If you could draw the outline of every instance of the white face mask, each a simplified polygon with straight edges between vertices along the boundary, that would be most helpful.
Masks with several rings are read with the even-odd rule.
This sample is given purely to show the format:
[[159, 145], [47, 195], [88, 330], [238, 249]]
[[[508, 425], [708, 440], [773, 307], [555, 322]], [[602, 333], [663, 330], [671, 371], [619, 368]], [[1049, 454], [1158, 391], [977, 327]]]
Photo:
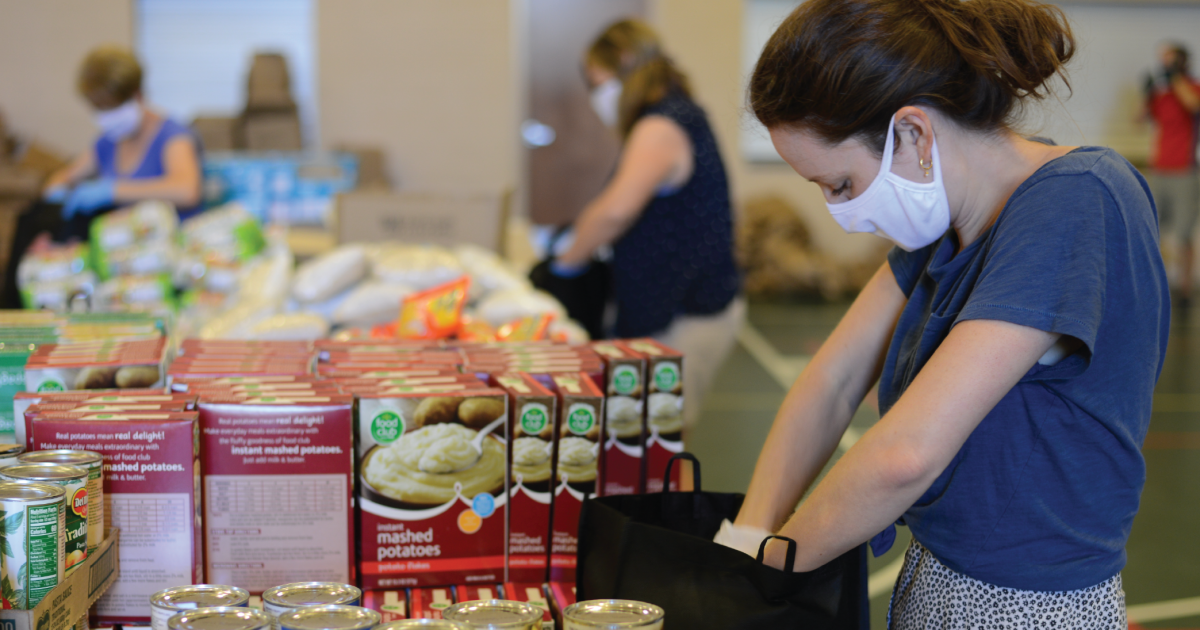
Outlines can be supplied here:
[[97, 126], [105, 137], [114, 142], [118, 142], [127, 138], [135, 133], [141, 124], [143, 115], [143, 111], [137, 99], [132, 99], [117, 107], [109, 110], [95, 112], [94, 119]]
[[603, 123], [610, 128], [615, 128], [619, 120], [619, 105], [623, 87], [620, 81], [614, 77], [593, 88], [590, 95], [591, 106]]
[[876, 233], [893, 241], [901, 248], [911, 252], [937, 241], [950, 227], [949, 205], [941, 173], [936, 137], [933, 141], [932, 154], [933, 181], [928, 183], [913, 182], [891, 172], [894, 149], [894, 116], [889, 125], [880, 172], [865, 192], [846, 202], [827, 205], [834, 219], [848, 233], [862, 232]]

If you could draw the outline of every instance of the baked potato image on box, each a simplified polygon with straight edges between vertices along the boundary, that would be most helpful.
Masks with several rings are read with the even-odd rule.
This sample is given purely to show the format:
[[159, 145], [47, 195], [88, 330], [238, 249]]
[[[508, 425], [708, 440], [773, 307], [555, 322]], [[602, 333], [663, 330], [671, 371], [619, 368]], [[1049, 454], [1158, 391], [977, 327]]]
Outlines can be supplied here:
[[432, 397], [421, 400], [412, 416], [414, 429], [436, 424], [454, 423], [458, 421], [458, 410], [464, 399], [457, 397]]
[[115, 376], [118, 370], [116, 367], [84, 367], [78, 372], [74, 380], [73, 389], [81, 390], [102, 389], [106, 389], [113, 388], [115, 383]]
[[464, 425], [476, 429], [481, 429], [504, 414], [506, 410], [505, 401], [494, 397], [465, 398], [457, 410], [457, 417]]
[[146, 388], [155, 386], [159, 382], [161, 377], [159, 367], [154, 365], [124, 366], [116, 370], [114, 381], [118, 388], [127, 389]]

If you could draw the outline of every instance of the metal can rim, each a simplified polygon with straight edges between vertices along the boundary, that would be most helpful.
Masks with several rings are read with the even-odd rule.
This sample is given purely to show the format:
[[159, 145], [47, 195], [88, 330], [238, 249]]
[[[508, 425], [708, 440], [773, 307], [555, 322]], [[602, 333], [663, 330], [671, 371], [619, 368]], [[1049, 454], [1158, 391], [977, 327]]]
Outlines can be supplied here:
[[185, 625], [189, 616], [201, 617], [208, 616], [232, 616], [249, 621], [241, 627], [245, 630], [260, 630], [271, 627], [272, 623], [270, 616], [262, 611], [254, 608], [244, 607], [220, 606], [222, 607], [208, 607], [182, 611], [171, 616], [167, 622], [167, 627], [171, 630], [191, 630], [197, 627], [191, 624]]
[[[165, 610], [188, 611], [196, 610], [200, 608], [223, 607], [241, 607], [248, 602], [250, 596], [247, 590], [233, 586], [205, 584], [185, 585], [161, 590], [153, 595], [150, 600], [151, 605]], [[232, 602], [218, 606], [209, 606], [186, 608], [180, 608], [164, 599], [173, 595], [194, 592], [209, 592], [217, 590], [223, 590], [228, 591], [237, 596], [237, 603]]]
[[[653, 604], [634, 600], [609, 599], [605, 600], [587, 600], [577, 602], [566, 607], [563, 611], [564, 622], [569, 619], [592, 624], [598, 628], [615, 629], [643, 627], [661, 623], [665, 615], [663, 609]], [[595, 612], [625, 612], [636, 613], [639, 609], [647, 614], [643, 620], [633, 620], [626, 622], [588, 622], [587, 618], [578, 614], [589, 609], [599, 609]]]
[[365, 607], [340, 605], [320, 605], [295, 608], [276, 617], [279, 630], [330, 630], [332, 625], [326, 616], [324, 623], [313, 625], [304, 625], [304, 618], [308, 616], [335, 614], [341, 613], [346, 615], [349, 622], [352, 614], [358, 623], [348, 623], [336, 626], [337, 630], [361, 630], [372, 628], [380, 623], [382, 615]]
[[[344, 605], [361, 601], [362, 595], [361, 589], [349, 584], [334, 582], [317, 582], [299, 582], [280, 585], [263, 592], [262, 599], [264, 603], [283, 608], [297, 608], [314, 605]], [[337, 601], [314, 603], [291, 603], [282, 598], [290, 591], [302, 589], [311, 591], [324, 589], [333, 590], [345, 590], [348, 596]]]
[[[0, 478], [7, 480], [24, 480], [42, 482], [54, 482], [66, 480], [86, 480], [89, 475], [87, 468], [79, 466], [49, 463], [24, 463], [13, 466], [9, 466], [0, 470]], [[25, 468], [58, 469], [59, 474], [48, 474], [34, 476], [31, 470], [28, 475], [20, 475], [20, 470]]]
[[[457, 603], [443, 611], [443, 617], [449, 619], [466, 623], [472, 627], [501, 629], [510, 628], [516, 629], [525, 628], [534, 623], [540, 624], [544, 616], [544, 610], [526, 602], [510, 600], [494, 599], [490, 600], [473, 600]], [[503, 610], [519, 616], [513, 620], [502, 622], [487, 622], [482, 624], [469, 619], [469, 615], [476, 610]]]
[[[103, 466], [103, 456], [99, 453], [92, 451], [76, 449], [61, 449], [30, 451], [25, 452], [22, 446], [22, 452], [16, 456], [21, 465], [29, 464], [52, 463], [88, 468]], [[68, 455], [66, 454], [79, 455], [83, 457], [68, 462], [43, 459], [48, 455]], [[0, 450], [0, 457], [7, 454]]]
[[[61, 486], [30, 480], [12, 480], [0, 479], [0, 501], [20, 501], [33, 504], [44, 501], [52, 501], [65, 498], [66, 489]], [[13, 494], [9, 496], [5, 496], [6, 486], [13, 486], [29, 488], [39, 492], [44, 492], [46, 496], [30, 496]]]

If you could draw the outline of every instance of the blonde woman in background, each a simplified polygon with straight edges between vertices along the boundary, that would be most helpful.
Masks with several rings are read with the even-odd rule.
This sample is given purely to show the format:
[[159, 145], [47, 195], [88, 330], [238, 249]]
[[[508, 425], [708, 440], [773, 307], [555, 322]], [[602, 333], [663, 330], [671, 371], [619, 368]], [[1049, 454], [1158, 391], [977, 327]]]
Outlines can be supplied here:
[[701, 398], [730, 349], [745, 315], [745, 303], [740, 297], [740, 277], [733, 260], [731, 207], [726, 173], [706, 114], [693, 100], [686, 76], [667, 58], [655, 33], [641, 21], [625, 20], [610, 25], [594, 42], [585, 55], [584, 69], [596, 115], [619, 135], [623, 144], [616, 170], [606, 187], [584, 210], [576, 222], [574, 243], [549, 265], [551, 274], [564, 278], [583, 273], [599, 248], [613, 246], [612, 271], [618, 311], [615, 334], [619, 338], [653, 337], [685, 353], [684, 385], [692, 402], [684, 410], [685, 435], [695, 426]]

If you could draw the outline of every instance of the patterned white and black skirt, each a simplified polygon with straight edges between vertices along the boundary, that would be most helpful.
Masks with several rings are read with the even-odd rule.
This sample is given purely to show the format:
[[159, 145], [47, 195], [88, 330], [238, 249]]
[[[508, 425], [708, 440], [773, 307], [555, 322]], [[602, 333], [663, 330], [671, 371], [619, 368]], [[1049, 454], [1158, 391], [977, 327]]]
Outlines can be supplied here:
[[888, 627], [893, 630], [943, 630], [976, 629], [1016, 630], [1050, 628], [1057, 630], [1127, 630], [1125, 599], [1120, 573], [1097, 585], [1080, 590], [1043, 592], [1019, 590], [992, 585], [953, 571], [934, 557], [932, 553], [914, 539], [906, 552], [904, 564], [893, 592], [888, 614]]

